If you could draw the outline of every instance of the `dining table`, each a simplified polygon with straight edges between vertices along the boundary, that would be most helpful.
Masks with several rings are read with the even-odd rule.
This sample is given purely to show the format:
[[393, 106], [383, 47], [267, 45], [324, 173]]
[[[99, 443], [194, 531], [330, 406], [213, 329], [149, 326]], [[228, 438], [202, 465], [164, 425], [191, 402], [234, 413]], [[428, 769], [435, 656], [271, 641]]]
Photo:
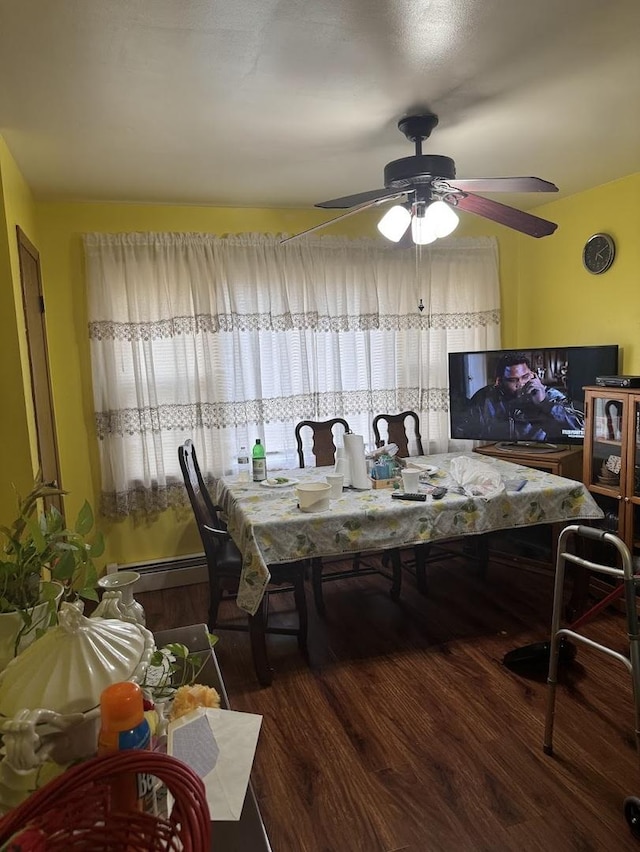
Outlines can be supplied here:
[[[348, 488], [323, 511], [305, 512], [299, 508], [295, 485], [299, 482], [324, 481], [334, 467], [312, 467], [270, 471], [264, 482], [240, 481], [238, 476], [226, 476], [217, 480], [212, 496], [224, 513], [230, 534], [242, 554], [243, 565], [236, 604], [251, 615], [256, 614], [270, 578], [269, 565], [300, 561], [302, 571], [306, 560], [317, 557], [344, 557], [364, 552], [413, 547], [466, 536], [476, 536], [500, 530], [544, 524], [561, 524], [581, 520], [600, 520], [604, 514], [583, 483], [501, 459], [460, 452], [428, 455], [404, 460], [422, 470], [420, 490], [427, 494], [424, 502], [393, 499], [394, 487], [359, 490]], [[485, 496], [465, 491], [452, 474], [452, 461], [466, 457], [486, 467], [487, 473], [496, 475], [504, 486]], [[440, 500], [432, 498], [433, 486], [442, 486], [448, 490]], [[520, 490], [510, 490], [510, 484], [518, 480], [526, 481]]]

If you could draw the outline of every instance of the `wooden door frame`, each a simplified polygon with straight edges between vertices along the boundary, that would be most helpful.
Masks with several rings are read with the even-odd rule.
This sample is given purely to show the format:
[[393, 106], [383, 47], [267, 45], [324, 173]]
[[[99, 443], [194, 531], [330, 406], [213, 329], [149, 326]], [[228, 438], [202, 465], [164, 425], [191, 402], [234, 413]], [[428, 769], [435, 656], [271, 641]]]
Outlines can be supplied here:
[[[58, 487], [62, 487], [50, 369], [46, 329], [45, 313], [39, 252], [19, 226], [16, 226], [23, 310], [29, 362], [29, 375], [34, 416], [39, 467], [47, 481], [54, 481]], [[53, 505], [64, 513], [62, 497], [52, 497], [45, 501], [45, 505]], [[29, 256], [34, 263], [35, 279], [32, 278], [31, 271], [25, 270], [25, 254]], [[36, 284], [37, 293], [28, 290]], [[38, 300], [38, 305], [34, 301], [34, 295]], [[36, 320], [36, 311], [40, 316]]]

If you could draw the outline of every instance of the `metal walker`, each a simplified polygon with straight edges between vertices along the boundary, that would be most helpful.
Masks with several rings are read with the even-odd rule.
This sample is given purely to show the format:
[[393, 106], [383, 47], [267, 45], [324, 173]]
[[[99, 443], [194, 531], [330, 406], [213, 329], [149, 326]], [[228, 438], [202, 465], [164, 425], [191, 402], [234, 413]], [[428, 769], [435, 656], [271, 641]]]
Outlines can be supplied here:
[[[543, 751], [549, 755], [553, 754], [552, 742], [560, 645], [561, 638], [565, 637], [599, 651], [622, 663], [630, 672], [632, 680], [636, 748], [640, 755], [640, 650], [636, 601], [636, 590], [640, 583], [640, 575], [634, 576], [631, 554], [625, 543], [616, 534], [580, 525], [569, 525], [561, 532], [558, 541], [551, 633], [550, 660], [547, 682], [548, 688]], [[579, 633], [574, 629], [560, 627], [566, 561], [589, 570], [618, 579], [623, 585], [626, 605], [629, 652], [628, 657]], [[591, 562], [567, 551], [568, 540], [574, 537], [581, 537], [610, 544], [618, 551], [622, 564], [622, 569]], [[640, 797], [627, 797], [624, 803], [624, 815], [634, 836], [640, 840]]]

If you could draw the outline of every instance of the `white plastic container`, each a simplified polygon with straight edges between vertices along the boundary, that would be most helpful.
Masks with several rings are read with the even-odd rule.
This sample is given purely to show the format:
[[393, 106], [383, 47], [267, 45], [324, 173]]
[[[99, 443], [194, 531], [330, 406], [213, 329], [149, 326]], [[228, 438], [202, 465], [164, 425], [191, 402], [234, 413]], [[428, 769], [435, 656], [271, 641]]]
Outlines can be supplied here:
[[300, 483], [296, 488], [296, 493], [300, 510], [306, 512], [316, 512], [329, 510], [331, 490], [332, 486], [326, 482], [309, 482], [307, 483]]
[[342, 495], [344, 483], [344, 478], [343, 474], [338, 474], [334, 473], [326, 476], [326, 481], [331, 486], [330, 499], [334, 500], [340, 498]]
[[419, 486], [420, 470], [410, 470], [404, 469], [401, 473], [404, 491], [407, 493], [417, 493], [419, 490]]

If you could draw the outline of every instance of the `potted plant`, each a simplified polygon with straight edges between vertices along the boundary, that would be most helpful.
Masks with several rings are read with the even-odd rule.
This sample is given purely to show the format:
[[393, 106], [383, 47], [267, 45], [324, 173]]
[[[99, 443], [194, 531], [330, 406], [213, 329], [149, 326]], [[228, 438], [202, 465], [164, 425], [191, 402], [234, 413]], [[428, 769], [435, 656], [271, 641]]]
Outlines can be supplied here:
[[[49, 626], [61, 599], [72, 601], [82, 598], [97, 600], [96, 586], [98, 573], [94, 562], [104, 551], [104, 541], [100, 531], [88, 540], [94, 526], [94, 516], [90, 504], [85, 501], [72, 528], [67, 527], [60, 511], [54, 506], [42, 509], [42, 500], [48, 497], [64, 495], [65, 491], [46, 483], [38, 476], [30, 493], [24, 498], [18, 498], [18, 514], [10, 527], [0, 525], [0, 534], [4, 539], [4, 545], [0, 553], [0, 621], [9, 620], [17, 628], [10, 640], [0, 638], [0, 670], [14, 656]], [[4, 614], [13, 614], [11, 619], [4, 619]]]

